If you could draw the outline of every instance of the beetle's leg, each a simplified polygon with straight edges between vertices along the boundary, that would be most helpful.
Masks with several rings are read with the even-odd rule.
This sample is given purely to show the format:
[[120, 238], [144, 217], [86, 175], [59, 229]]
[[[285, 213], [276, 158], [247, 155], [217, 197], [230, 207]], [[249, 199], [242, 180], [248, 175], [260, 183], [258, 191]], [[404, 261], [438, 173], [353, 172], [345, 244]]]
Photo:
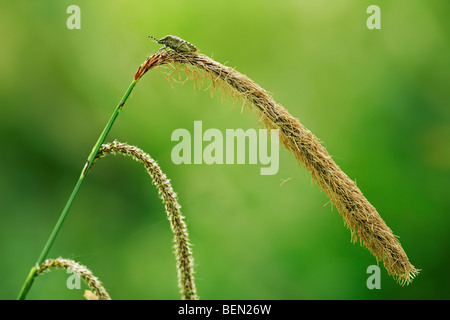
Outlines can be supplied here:
[[[176, 47], [176, 51], [186, 52], [190, 52], [192, 51], [190, 47], [187, 42], [182, 42]], [[180, 46], [182, 50], [179, 50]]]
[[174, 50], [179, 52], [179, 50], [178, 50], [180, 46], [184, 44], [185, 43], [181, 42], [174, 48]]
[[167, 45], [163, 45], [163, 47], [161, 47], [158, 51], [158, 52], [162, 51], [167, 48], [168, 48]]

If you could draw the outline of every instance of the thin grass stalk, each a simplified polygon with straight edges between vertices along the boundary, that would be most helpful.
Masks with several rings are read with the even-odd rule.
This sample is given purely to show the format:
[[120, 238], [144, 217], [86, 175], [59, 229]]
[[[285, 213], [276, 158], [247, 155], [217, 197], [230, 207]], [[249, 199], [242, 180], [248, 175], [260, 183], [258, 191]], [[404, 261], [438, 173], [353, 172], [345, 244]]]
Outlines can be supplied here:
[[230, 93], [259, 112], [260, 120], [269, 128], [280, 130], [280, 140], [289, 151], [293, 153], [298, 162], [310, 171], [312, 177], [329, 198], [332, 204], [336, 206], [343, 219], [346, 226], [350, 229], [353, 243], [359, 238], [361, 244], [367, 247], [377, 259], [382, 261], [389, 274], [402, 285], [410, 283], [419, 271], [412, 265], [397, 238], [363, 194], [354, 181], [349, 178], [334, 161], [325, 148], [318, 139], [283, 107], [274, 100], [269, 93], [246, 76], [229, 67], [225, 66], [202, 54], [170, 50], [159, 52], [149, 58], [137, 71], [134, 79], [139, 79], [147, 72], [157, 66], [168, 65], [171, 70], [179, 71], [179, 67], [185, 70], [188, 77], [196, 80], [205, 78], [210, 79], [212, 89], [218, 88]]
[[116, 141], [101, 146], [96, 159], [103, 157], [109, 154], [120, 154], [130, 157], [144, 165], [146, 170], [152, 179], [153, 183], [157, 188], [160, 197], [163, 201], [171, 228], [174, 235], [174, 249], [177, 262], [178, 284], [181, 296], [183, 300], [194, 300], [198, 299], [197, 292], [194, 280], [194, 261], [187, 228], [184, 217], [181, 213], [181, 207], [178, 202], [177, 196], [172, 187], [170, 181], [160, 168], [156, 161], [148, 154], [136, 147]]
[[[84, 181], [101, 146], [105, 140], [115, 121], [132, 91], [137, 83], [137, 80], [134, 79], [129, 86], [127, 90], [119, 103], [113, 113], [90, 153], [84, 166], [77, 182], [62, 212], [39, 257], [35, 265], [40, 265], [44, 261], [56, 238], [78, 193], [81, 186]], [[18, 296], [18, 300], [22, 300], [25, 299], [27, 294], [33, 283], [34, 276], [37, 271], [36, 267], [32, 267]]]

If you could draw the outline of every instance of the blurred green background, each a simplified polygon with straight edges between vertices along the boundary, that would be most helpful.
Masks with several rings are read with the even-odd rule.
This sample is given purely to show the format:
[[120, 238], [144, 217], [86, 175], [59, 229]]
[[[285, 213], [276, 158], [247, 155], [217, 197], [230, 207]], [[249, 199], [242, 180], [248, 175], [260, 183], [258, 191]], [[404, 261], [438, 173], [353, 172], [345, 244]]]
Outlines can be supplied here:
[[[423, 271], [408, 287], [400, 287], [381, 266], [381, 290], [368, 290], [366, 269], [377, 262], [367, 249], [350, 242], [350, 235], [336, 209], [332, 210], [324, 193], [311, 180], [310, 176], [283, 147], [280, 151], [280, 171], [274, 176], [260, 176], [260, 165], [173, 165], [171, 133], [178, 128], [192, 129], [195, 120], [202, 120], [204, 129], [258, 128], [257, 114], [246, 109], [241, 115], [241, 105], [222, 101], [220, 92], [211, 98], [209, 91], [193, 90], [193, 82], [169, 84], [157, 69], [142, 77], [106, 141], [118, 140], [139, 146], [157, 160], [172, 182], [186, 216], [194, 252], [198, 293], [202, 299], [450, 299], [450, 203], [449, 198], [450, 180], [450, 3], [446, 1], [363, 1], [359, 0], [223, 1], [46, 1], [1, 1], [0, 6], [0, 258], [0, 299], [15, 299], [29, 271], [41, 251], [77, 179], [90, 150], [143, 60], [159, 48], [146, 37], [175, 34], [197, 45], [203, 53], [251, 77], [323, 141], [335, 161], [355, 181], [400, 240], [412, 263]], [[72, 258], [90, 267], [103, 282], [113, 299], [179, 299], [171, 233], [162, 204], [147, 174], [140, 164], [120, 156], [99, 160], [87, 178], [48, 257]], [[65, 271], [54, 271], [38, 278], [29, 292], [28, 299], [82, 299], [83, 290], [67, 290]], [[368, 30], [366, 8], [373, 3], [381, 7], [381, 30]], [[68, 30], [66, 7], [74, 4], [81, 8], [81, 30]]]

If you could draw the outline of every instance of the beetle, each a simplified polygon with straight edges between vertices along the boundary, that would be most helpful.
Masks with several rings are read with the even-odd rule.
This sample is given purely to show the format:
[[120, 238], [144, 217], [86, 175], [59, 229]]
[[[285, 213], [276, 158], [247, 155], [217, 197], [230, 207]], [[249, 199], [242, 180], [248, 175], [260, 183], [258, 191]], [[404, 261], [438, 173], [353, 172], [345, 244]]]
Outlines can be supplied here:
[[164, 48], [168, 47], [178, 52], [191, 52], [191, 53], [195, 52], [199, 49], [192, 44], [178, 37], [172, 35], [168, 35], [163, 38], [159, 39], [159, 40], [152, 36], [148, 36], [156, 41], [154, 41], [154, 42], [165, 45], [159, 50], [165, 49]]

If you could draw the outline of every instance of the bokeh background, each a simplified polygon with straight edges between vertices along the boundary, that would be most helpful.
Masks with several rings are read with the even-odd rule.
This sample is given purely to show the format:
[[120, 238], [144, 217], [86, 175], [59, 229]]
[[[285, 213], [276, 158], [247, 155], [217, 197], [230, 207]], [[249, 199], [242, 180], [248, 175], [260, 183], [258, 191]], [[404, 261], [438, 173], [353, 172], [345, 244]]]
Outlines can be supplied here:
[[[225, 1], [43, 1], [4, 1], [0, 2], [0, 299], [15, 299], [28, 273], [42, 249], [78, 177], [91, 148], [132, 79], [139, 65], [160, 47], [146, 38], [175, 34], [195, 44], [205, 54], [249, 76], [269, 92], [321, 140], [344, 171], [354, 180], [401, 241], [412, 263], [423, 271], [409, 286], [401, 288], [381, 266], [381, 290], [368, 290], [366, 269], [377, 262], [367, 249], [350, 241], [350, 233], [336, 209], [331, 208], [324, 193], [311, 180], [310, 176], [283, 147], [280, 151], [280, 169], [275, 176], [260, 176], [260, 165], [173, 165], [171, 133], [178, 128], [192, 129], [195, 120], [202, 120], [204, 129], [258, 128], [257, 115], [246, 108], [241, 114], [241, 105], [223, 101], [220, 93], [211, 97], [209, 90], [194, 90], [192, 82], [171, 84], [155, 69], [140, 81], [108, 137], [139, 146], [156, 159], [178, 193], [193, 244], [199, 298], [210, 299], [450, 299], [450, 198], [450, 26], [448, 1], [363, 1], [359, 0]], [[98, 162], [89, 174], [48, 257], [72, 258], [90, 267], [103, 282], [113, 299], [179, 299], [170, 227], [157, 192], [141, 165], [122, 156], [109, 157]], [[54, 271], [38, 278], [28, 294], [29, 299], [82, 299], [83, 290], [67, 290], [65, 271]], [[368, 30], [366, 8], [373, 3], [381, 7], [381, 30]], [[68, 30], [66, 7], [74, 4], [81, 8], [81, 30]]]

